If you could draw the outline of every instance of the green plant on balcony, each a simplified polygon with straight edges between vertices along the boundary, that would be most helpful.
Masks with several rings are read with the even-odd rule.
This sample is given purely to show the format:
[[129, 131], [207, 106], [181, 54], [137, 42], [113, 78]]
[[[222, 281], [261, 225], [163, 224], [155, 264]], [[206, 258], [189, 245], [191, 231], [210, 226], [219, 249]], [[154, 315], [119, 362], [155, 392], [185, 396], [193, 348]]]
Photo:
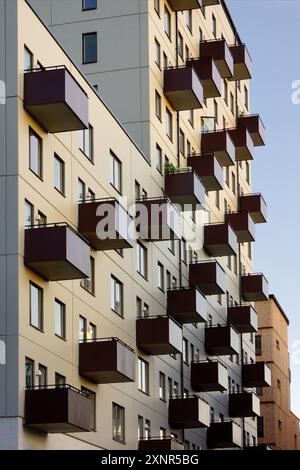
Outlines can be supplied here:
[[176, 169], [174, 165], [171, 163], [167, 162], [165, 165], [165, 174], [167, 174], [174, 173]]

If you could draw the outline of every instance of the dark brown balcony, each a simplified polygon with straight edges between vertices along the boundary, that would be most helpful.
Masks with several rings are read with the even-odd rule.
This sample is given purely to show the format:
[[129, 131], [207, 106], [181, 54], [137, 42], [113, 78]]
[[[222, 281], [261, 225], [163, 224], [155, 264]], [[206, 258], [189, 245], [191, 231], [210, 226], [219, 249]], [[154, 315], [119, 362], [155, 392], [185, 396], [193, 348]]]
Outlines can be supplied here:
[[225, 221], [230, 224], [236, 234], [238, 243], [251, 242], [255, 241], [255, 225], [253, 220], [250, 214], [246, 212], [233, 212], [225, 214]]
[[214, 223], [212, 224], [208, 224], [204, 226], [204, 249], [213, 257], [219, 257], [237, 255], [237, 237], [229, 223]]
[[249, 212], [252, 218], [255, 223], [265, 223], [267, 220], [267, 207], [265, 202], [261, 194], [248, 194], [246, 195], [240, 195], [239, 201], [240, 211], [245, 211]]
[[146, 353], [150, 355], [157, 355], [176, 354], [182, 352], [182, 328], [175, 320], [168, 316], [148, 316], [150, 317], [138, 318], [136, 322], [136, 338], [137, 346]]
[[232, 325], [240, 333], [252, 333], [257, 331], [258, 327], [257, 313], [251, 305], [244, 304], [240, 305], [227, 307], [227, 319], [228, 323]]
[[204, 295], [195, 287], [188, 287], [182, 288], [169, 289], [167, 293], [167, 313], [181, 324], [192, 323], [199, 323], [207, 321], [207, 301]]
[[202, 207], [203, 208], [205, 204], [205, 189], [196, 172], [188, 168], [184, 168], [171, 171], [165, 175], [165, 192], [171, 201], [180, 205], [184, 211], [184, 209], [191, 210]]
[[90, 278], [90, 248], [86, 241], [69, 226], [63, 223], [61, 224], [51, 224], [35, 226], [31, 226], [25, 229], [25, 246], [24, 263], [30, 268], [47, 280], [52, 281], [66, 280]]
[[243, 386], [251, 388], [254, 387], [271, 387], [271, 370], [265, 362], [260, 361], [254, 364], [250, 363], [244, 364], [242, 366], [242, 372]]
[[234, 65], [234, 69], [233, 80], [247, 80], [251, 79], [252, 60], [251, 59], [249, 53], [245, 44], [241, 44], [235, 45], [229, 47], [231, 53], [233, 57]]
[[164, 74], [164, 93], [166, 97], [175, 111], [189, 110], [202, 108], [203, 104], [203, 87], [197, 74], [191, 66], [184, 66], [182, 67], [173, 67], [165, 69]]
[[184, 450], [184, 446], [182, 442], [175, 438], [171, 436], [162, 437], [158, 436], [159, 437], [154, 437], [144, 438], [139, 440], [139, 450], [146, 451], [175, 451]]
[[221, 362], [217, 361], [196, 361], [191, 363], [191, 384], [193, 389], [200, 392], [207, 392], [220, 391], [222, 392], [228, 390], [228, 373], [227, 369]]
[[200, 57], [196, 59], [192, 59], [187, 62], [192, 66], [200, 79], [203, 86], [203, 94], [205, 99], [212, 98], [220, 97], [222, 93], [222, 78], [211, 56], [205, 57]]
[[204, 295], [219, 295], [224, 294], [226, 290], [225, 283], [225, 272], [218, 262], [214, 261], [202, 261], [190, 263], [189, 268], [189, 282], [191, 286], [195, 286], [199, 288]]
[[102, 338], [104, 339], [85, 340], [79, 344], [79, 370], [80, 374], [97, 383], [118, 383], [135, 381], [135, 353], [131, 348], [117, 338]]
[[234, 393], [229, 393], [229, 416], [235, 418], [255, 417], [260, 416], [260, 401], [258, 396], [253, 392], [238, 392]]
[[205, 132], [201, 134], [201, 154], [209, 154], [214, 153], [217, 158], [219, 162], [222, 166], [233, 166], [235, 163], [235, 147], [231, 138], [228, 131], [224, 130], [213, 131]]
[[198, 175], [204, 187], [206, 192], [212, 191], [216, 191], [220, 190], [224, 188], [224, 175], [223, 170], [218, 160], [214, 154], [208, 154], [206, 155], [199, 155], [189, 156], [187, 159], [187, 165], [191, 167]]
[[242, 434], [240, 426], [236, 423], [230, 420], [226, 420], [224, 421], [217, 421], [211, 422], [210, 426], [207, 431], [207, 446], [209, 449], [236, 448], [242, 448]]
[[133, 222], [127, 211], [122, 206], [114, 197], [107, 199], [102, 199], [85, 201], [79, 202], [78, 226], [78, 230], [90, 243], [93, 248], [98, 251], [103, 250], [124, 249], [133, 247], [133, 241], [130, 235], [130, 231], [132, 227]]
[[238, 127], [246, 127], [248, 130], [250, 134], [254, 144], [254, 146], [264, 146], [265, 144], [265, 127], [259, 115], [242, 115], [238, 117]]
[[234, 68], [233, 58], [229, 48], [225, 40], [223, 39], [215, 39], [213, 40], [205, 40], [200, 42], [199, 55], [201, 57], [205, 57], [210, 56], [213, 58], [216, 65], [222, 78], [233, 78]]
[[198, 9], [202, 7], [202, 1], [204, 0], [168, 0], [168, 2], [173, 11], [182, 11], [189, 10]]
[[91, 397], [69, 385], [56, 386], [51, 386], [40, 388], [38, 387], [25, 390], [25, 420], [24, 424], [46, 433], [63, 433], [86, 432], [94, 430], [94, 402]]
[[241, 277], [241, 283], [242, 295], [245, 301], [251, 302], [268, 300], [269, 296], [269, 288], [268, 283], [264, 275], [260, 273], [256, 274], [252, 274], [246, 275]]
[[245, 446], [243, 450], [251, 451], [270, 451], [274, 450], [272, 448], [269, 444], [261, 443], [261, 444]]
[[136, 227], [140, 238], [149, 241], [165, 241], [173, 239], [181, 239], [181, 217], [179, 212], [172, 202], [166, 197], [155, 197], [151, 198], [147, 198], [141, 199], [136, 202]]
[[80, 130], [88, 128], [88, 96], [71, 74], [64, 66], [53, 68], [36, 69], [29, 71], [24, 74], [24, 107], [43, 128], [48, 132], [55, 133]]
[[218, 356], [240, 354], [240, 338], [238, 332], [230, 325], [216, 325], [214, 326], [207, 326], [205, 329], [205, 348], [209, 355]]
[[218, 5], [220, 4], [220, 0], [202, 0], [202, 6], [204, 7]]
[[172, 427], [177, 428], [205, 428], [209, 427], [210, 423], [210, 408], [209, 404], [197, 395], [191, 395], [184, 397], [177, 397], [169, 399], [169, 423]]
[[253, 160], [254, 148], [253, 141], [247, 129], [242, 127], [237, 127], [239, 128], [231, 129], [228, 131], [231, 138], [235, 147], [235, 157], [236, 161], [242, 161]]

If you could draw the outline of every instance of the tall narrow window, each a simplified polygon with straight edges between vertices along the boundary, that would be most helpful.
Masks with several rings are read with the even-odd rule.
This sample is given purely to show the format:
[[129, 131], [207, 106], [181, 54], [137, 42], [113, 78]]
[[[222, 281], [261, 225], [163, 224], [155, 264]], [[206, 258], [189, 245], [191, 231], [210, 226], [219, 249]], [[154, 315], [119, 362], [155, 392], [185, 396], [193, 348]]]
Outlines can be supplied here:
[[157, 144], [156, 145], [156, 167], [158, 171], [162, 174], [163, 170], [163, 162], [162, 151], [161, 147]]
[[154, 0], [154, 8], [156, 12], [158, 15], [159, 17], [160, 15], [160, 0]]
[[194, 110], [190, 110], [189, 113], [189, 117], [188, 119], [190, 124], [194, 129]]
[[182, 60], [183, 60], [184, 56], [183, 53], [184, 55], [184, 43], [182, 34], [179, 31], [178, 33], [178, 53]]
[[25, 385], [26, 387], [30, 387], [34, 386], [34, 361], [26, 357], [25, 360]]
[[224, 100], [227, 105], [228, 103], [228, 84], [226, 80], [224, 80]]
[[216, 19], [214, 15], [212, 15], [212, 31], [215, 38], [217, 37], [217, 24]]
[[138, 389], [143, 392], [147, 394], [149, 393], [149, 366], [148, 362], [147, 362], [141, 358], [138, 358]]
[[97, 32], [92, 32], [94, 33], [90, 33], [84, 34], [82, 36], [83, 60], [83, 64], [97, 63]]
[[112, 418], [113, 436], [113, 440], [123, 443], [125, 442], [125, 408], [113, 402], [112, 407]]
[[169, 138], [172, 142], [173, 140], [173, 124], [172, 113], [168, 110], [170, 109], [166, 108], [166, 134]]
[[82, 10], [84, 11], [97, 9], [97, 0], [82, 0]]
[[244, 103], [247, 110], [249, 109], [249, 94], [248, 89], [245, 85], [244, 88]]
[[58, 373], [55, 373], [55, 384], [57, 388], [62, 387], [66, 384], [66, 377]]
[[246, 160], [246, 180], [249, 185], [250, 182], [250, 166], [248, 162]]
[[63, 160], [56, 154], [54, 154], [54, 186], [60, 193], [64, 195], [65, 189], [65, 165]]
[[166, 400], [166, 377], [164, 373], [160, 372], [159, 375], [159, 398], [164, 401]]
[[34, 224], [34, 208], [33, 206], [29, 201], [25, 200], [24, 213], [24, 223], [25, 227], [28, 226], [30, 226]]
[[164, 291], [164, 269], [163, 265], [159, 262], [158, 263], [158, 288], [163, 291]]
[[220, 191], [216, 190], [218, 191], [215, 191], [215, 204], [218, 209], [220, 209]]
[[24, 70], [31, 70], [33, 67], [33, 55], [31, 51], [25, 46], [24, 49]]
[[40, 137], [31, 129], [29, 131], [29, 166], [30, 170], [34, 172], [38, 177], [42, 178], [42, 141]]
[[147, 278], [147, 249], [142, 244], [138, 242], [137, 245], [137, 269], [138, 273], [142, 275], [145, 278]]
[[85, 279], [82, 279], [80, 285], [91, 294], [95, 295], [95, 262], [94, 258], [90, 257], [90, 277]]
[[123, 285], [118, 279], [113, 276], [111, 276], [111, 309], [120, 316], [123, 317], [124, 312], [123, 311]]
[[232, 92], [230, 94], [230, 106], [231, 112], [234, 116], [235, 109], [234, 108], [234, 96]]
[[235, 195], [236, 193], [236, 177], [234, 173], [232, 171], [232, 190]]
[[257, 355], [261, 355], [262, 353], [262, 340], [261, 335], [256, 335], [255, 338], [255, 354]]
[[43, 290], [38, 286], [32, 283], [30, 283], [30, 325], [40, 330], [44, 329], [43, 328]]
[[78, 179], [78, 201], [82, 201], [85, 200], [86, 192], [86, 186], [84, 182], [80, 179]]
[[179, 142], [180, 152], [184, 157], [185, 155], [185, 135], [181, 128], [180, 130], [179, 135]]
[[79, 316], [79, 340], [82, 341], [86, 340], [87, 338], [87, 322], [85, 318], [81, 316]]
[[47, 367], [41, 364], [39, 364], [38, 369], [38, 386], [42, 388], [47, 386]]
[[186, 24], [190, 32], [192, 33], [192, 29], [193, 21], [192, 10], [187, 10], [186, 13]]
[[218, 118], [218, 104], [216, 100], [214, 100], [214, 113], [215, 123], [217, 124], [219, 119]]
[[120, 193], [121, 193], [122, 189], [122, 163], [112, 151], [110, 151], [110, 182], [113, 187]]
[[66, 313], [65, 304], [56, 299], [55, 302], [55, 335], [63, 339], [67, 338], [66, 337]]
[[156, 90], [155, 95], [155, 111], [157, 118], [161, 121], [162, 116], [161, 113], [161, 97], [160, 95]]
[[171, 15], [169, 11], [165, 5], [164, 14], [164, 30], [169, 39], [171, 40]]
[[183, 263], [186, 264], [187, 264], [187, 243], [185, 239], [182, 239], [181, 242], [181, 258]]
[[37, 224], [40, 226], [45, 226], [47, 223], [47, 216], [44, 214], [39, 210], [38, 212], [37, 219]]
[[80, 149], [91, 162], [93, 162], [94, 158], [94, 146], [93, 131], [93, 127], [89, 124], [89, 128], [81, 131], [80, 136]]
[[158, 67], [161, 68], [161, 48], [160, 44], [156, 38], [155, 39], [155, 62]]
[[187, 339], [183, 338], [183, 359], [184, 363], [186, 363], [187, 364], [189, 359], [188, 356], [188, 343]]
[[138, 418], [138, 440], [140, 440], [144, 438], [144, 421], [143, 417], [139, 415]]

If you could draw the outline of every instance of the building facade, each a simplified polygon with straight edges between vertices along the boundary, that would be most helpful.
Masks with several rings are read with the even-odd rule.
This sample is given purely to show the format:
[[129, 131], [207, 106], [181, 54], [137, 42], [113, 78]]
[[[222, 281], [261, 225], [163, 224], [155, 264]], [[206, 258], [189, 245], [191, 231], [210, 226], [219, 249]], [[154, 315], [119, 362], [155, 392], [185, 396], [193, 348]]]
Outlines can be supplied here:
[[288, 331], [289, 321], [287, 316], [274, 295], [270, 295], [269, 300], [260, 303], [255, 306], [258, 314], [258, 331], [256, 335], [256, 353], [257, 361], [266, 361], [272, 372], [272, 385], [269, 389], [258, 390], [261, 401], [261, 416], [259, 426], [259, 443], [268, 445], [275, 450], [299, 450], [300, 446], [299, 437], [299, 418], [291, 412], [290, 401], [290, 392], [291, 374], [289, 364], [288, 339]]
[[[249, 91], [252, 62], [223, 1], [88, 1], [70, 0], [50, 1], [0, 0], [0, 29], [2, 37], [0, 53], [0, 80], [6, 83], [6, 105], [0, 106], [2, 210], [0, 339], [6, 347], [6, 363], [0, 365], [0, 447], [27, 449], [94, 449], [240, 448], [257, 445], [257, 418], [260, 413], [255, 387], [270, 385], [269, 369], [263, 362], [255, 363], [254, 337], [258, 318], [252, 304], [268, 298], [268, 284], [263, 275], [253, 273], [253, 245], [256, 223], [266, 222], [266, 206], [261, 194], [251, 194], [251, 165], [255, 146], [264, 144], [264, 128], [259, 116], [250, 114]], [[138, 238], [126, 229], [136, 224], [135, 202], [140, 210], [163, 209], [158, 220], [150, 215], [140, 223]], [[105, 213], [113, 214], [107, 231]]]

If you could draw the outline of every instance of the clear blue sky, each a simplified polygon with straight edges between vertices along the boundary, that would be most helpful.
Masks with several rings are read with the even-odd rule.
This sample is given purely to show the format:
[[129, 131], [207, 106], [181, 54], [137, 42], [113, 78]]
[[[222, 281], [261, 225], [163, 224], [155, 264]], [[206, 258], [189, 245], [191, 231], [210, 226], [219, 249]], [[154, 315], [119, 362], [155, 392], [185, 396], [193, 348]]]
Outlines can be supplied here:
[[261, 114], [267, 130], [267, 147], [257, 147], [253, 167], [253, 191], [262, 193], [268, 205], [268, 223], [257, 226], [255, 249], [255, 271], [264, 273], [269, 281], [270, 292], [275, 294], [290, 320], [289, 336], [292, 376], [292, 409], [300, 418], [300, 308], [298, 296], [300, 292], [300, 129], [300, 106], [292, 103], [292, 82], [300, 79], [300, 0], [227, 0], [227, 4], [241, 37], [242, 41], [246, 43], [253, 61], [253, 75], [251, 91], [252, 112]]

